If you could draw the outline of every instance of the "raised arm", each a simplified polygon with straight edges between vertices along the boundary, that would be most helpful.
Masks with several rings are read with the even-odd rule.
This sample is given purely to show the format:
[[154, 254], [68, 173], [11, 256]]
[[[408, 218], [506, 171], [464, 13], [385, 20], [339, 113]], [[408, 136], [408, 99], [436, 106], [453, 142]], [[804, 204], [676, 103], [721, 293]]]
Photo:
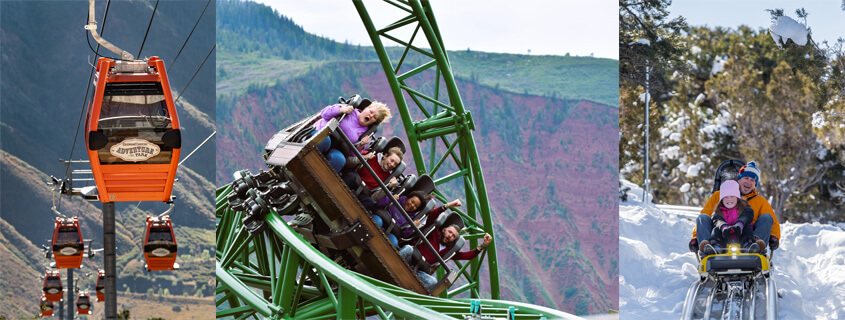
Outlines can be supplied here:
[[[438, 206], [433, 209], [428, 213], [428, 217], [426, 221], [426, 226], [433, 223], [438, 218], [441, 213], [448, 209], [452, 207], [457, 207], [462, 205], [461, 200], [456, 199], [442, 206]], [[434, 201], [433, 199], [429, 201]]]
[[353, 107], [343, 104], [335, 104], [326, 107], [322, 110], [320, 114], [323, 119], [328, 121], [334, 118], [343, 113], [345, 114], [350, 113]]
[[483, 239], [483, 243], [474, 249], [469, 251], [458, 252], [453, 256], [452, 260], [469, 260], [473, 259], [479, 255], [481, 251], [485, 249], [489, 244], [492, 240], [492, 236], [486, 233]]

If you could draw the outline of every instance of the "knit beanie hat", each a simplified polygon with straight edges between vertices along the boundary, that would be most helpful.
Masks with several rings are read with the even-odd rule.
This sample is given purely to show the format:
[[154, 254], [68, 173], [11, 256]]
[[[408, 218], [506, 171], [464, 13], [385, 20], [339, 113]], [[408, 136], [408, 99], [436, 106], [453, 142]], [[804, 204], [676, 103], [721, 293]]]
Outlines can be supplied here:
[[744, 177], [750, 177], [754, 178], [755, 182], [755, 187], [759, 185], [759, 180], [760, 172], [756, 166], [756, 163], [753, 161], [749, 161], [745, 166], [741, 167], [739, 171], [739, 175], [737, 177], [737, 181]]
[[738, 181], [733, 180], [727, 180], [721, 184], [720, 189], [720, 203], [722, 199], [728, 196], [733, 196], [739, 198], [741, 198]]

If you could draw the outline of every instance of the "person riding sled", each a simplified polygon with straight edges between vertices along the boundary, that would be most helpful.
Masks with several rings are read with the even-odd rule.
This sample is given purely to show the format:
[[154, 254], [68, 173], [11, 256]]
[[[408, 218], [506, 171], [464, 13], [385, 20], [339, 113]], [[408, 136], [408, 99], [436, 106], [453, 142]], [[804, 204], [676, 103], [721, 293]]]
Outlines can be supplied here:
[[[750, 226], [754, 242], [758, 245], [760, 252], [764, 252], [768, 241], [772, 244], [777, 245], [781, 236], [779, 223], [770, 204], [765, 198], [758, 194], [756, 189], [759, 184], [760, 172], [755, 162], [751, 161], [740, 168], [737, 180], [742, 200], [746, 200], [754, 215]], [[696, 221], [696, 227], [693, 231], [692, 238], [689, 244], [690, 248], [703, 249], [700, 244], [705, 240], [710, 240], [711, 233], [705, 231], [698, 234], [697, 230], [713, 230], [714, 226], [711, 214], [716, 211], [717, 205], [721, 202], [720, 191], [716, 191], [711, 196], [701, 211]]]
[[712, 216], [714, 227], [711, 232], [710, 240], [702, 240], [700, 244], [700, 251], [705, 255], [710, 255], [720, 253], [722, 247], [726, 247], [728, 242], [733, 242], [740, 243], [746, 250], [746, 252], [757, 253], [760, 251], [760, 244], [755, 241], [751, 241], [753, 237], [750, 225], [754, 215], [753, 209], [750, 208], [747, 201], [741, 197], [738, 183], [734, 180], [729, 180], [722, 183], [720, 187], [720, 201]]

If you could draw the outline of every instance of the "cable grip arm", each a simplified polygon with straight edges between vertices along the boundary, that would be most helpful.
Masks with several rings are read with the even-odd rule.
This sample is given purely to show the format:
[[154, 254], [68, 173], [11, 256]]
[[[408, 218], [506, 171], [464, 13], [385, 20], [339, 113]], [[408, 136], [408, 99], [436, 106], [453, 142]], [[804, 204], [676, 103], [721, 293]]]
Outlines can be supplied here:
[[95, 0], [89, 0], [89, 19], [88, 24], [84, 26], [84, 29], [89, 30], [93, 38], [101, 45], [113, 52], [120, 55], [122, 60], [135, 60], [133, 55], [126, 51], [119, 48], [113, 44], [102, 38], [97, 32], [97, 23], [95, 19]]

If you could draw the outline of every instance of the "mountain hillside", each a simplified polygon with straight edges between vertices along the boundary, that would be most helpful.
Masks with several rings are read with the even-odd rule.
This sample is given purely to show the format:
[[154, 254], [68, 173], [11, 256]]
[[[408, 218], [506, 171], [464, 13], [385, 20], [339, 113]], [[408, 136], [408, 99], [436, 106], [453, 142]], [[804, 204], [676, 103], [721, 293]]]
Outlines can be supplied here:
[[[617, 180], [618, 107], [592, 101], [588, 97], [558, 93], [526, 94], [521, 90], [507, 90], [504, 83], [498, 86], [491, 80], [500, 69], [479, 62], [475, 76], [459, 77], [458, 84], [465, 107], [471, 111], [476, 127], [474, 134], [484, 173], [495, 227], [502, 298], [548, 306], [577, 314], [599, 313], [618, 308], [617, 225], [616, 183], [600, 183]], [[331, 48], [337, 45], [314, 39], [306, 44], [285, 42], [287, 38], [274, 38], [269, 35], [292, 31], [261, 29], [264, 19], [270, 19], [269, 8], [249, 2], [222, 2], [218, 11], [220, 26], [218, 36], [227, 34], [229, 11], [248, 12], [262, 17], [231, 17], [237, 21], [252, 21], [255, 26], [252, 30], [238, 23], [238, 30], [253, 35], [238, 38], [218, 37], [222, 57], [218, 62], [218, 185], [230, 182], [234, 171], [247, 168], [253, 172], [266, 168], [261, 157], [264, 144], [275, 132], [335, 101], [337, 97], [357, 93], [392, 106], [396, 105], [379, 62], [307, 52], [333, 52], [308, 46]], [[547, 57], [542, 67], [526, 72], [512, 72], [511, 82], [542, 87], [547, 84], [534, 73], [560, 62], [562, 57]], [[244, 49], [255, 39], [280, 46], [290, 46], [287, 51], [303, 52], [288, 59], [271, 53], [283, 50], [271, 47], [254, 51]], [[380, 134], [404, 137], [403, 122], [397, 117], [380, 129]], [[510, 55], [518, 62], [516, 71], [537, 66], [526, 61], [537, 57]], [[433, 87], [433, 77], [410, 80], [408, 85]], [[297, 28], [294, 23], [278, 22], [279, 28]], [[461, 196], [444, 185], [446, 195]], [[614, 74], [608, 77], [602, 81], [613, 82], [618, 77]], [[472, 52], [493, 58], [504, 55]], [[451, 58], [456, 71], [461, 60]], [[609, 96], [617, 94], [615, 89], [603, 92]], [[313, 39], [306, 35], [297, 35], [295, 39]]]
[[[0, 315], [12, 318], [35, 314], [42, 283], [40, 279], [49, 261], [39, 249], [52, 236], [54, 215], [50, 209], [54, 204], [63, 215], [79, 217], [84, 238], [93, 240], [93, 248], [103, 247], [101, 203], [56, 196], [55, 201], [47, 184], [51, 175], [61, 179], [67, 175], [59, 159], [87, 160], [83, 133], [78, 128], [82, 120], [82, 112], [93, 93], [86, 91], [95, 57], [86, 39], [88, 32], [83, 29], [88, 13], [88, 2], [44, 1], [0, 1], [0, 66], [0, 175], [0, 222], [3, 226], [0, 291], [20, 293], [0, 295]], [[154, 23], [145, 35], [156, 1], [137, 0], [111, 2], [105, 18], [107, 2], [97, 1], [98, 31], [109, 41], [139, 57], [158, 56], [164, 60], [174, 97], [181, 96], [177, 102], [182, 129], [183, 159], [215, 130], [214, 81], [214, 53], [201, 69], [202, 63], [214, 45], [215, 3], [211, 2], [188, 42], [184, 43], [208, 1], [161, 2], [155, 10]], [[116, 209], [118, 288], [119, 292], [159, 295], [166, 301], [175, 295], [210, 296], [214, 289], [214, 265], [211, 257], [215, 247], [212, 202], [214, 163], [200, 159], [214, 159], [214, 139], [192, 156], [178, 171], [174, 193], [177, 207], [172, 216], [176, 229], [181, 271], [146, 273], [143, 269], [142, 243], [144, 217], [162, 213], [168, 207], [160, 203], [118, 203]], [[95, 277], [84, 277], [102, 267], [102, 255], [83, 261], [83, 269], [77, 273], [79, 288], [93, 290]], [[210, 305], [211, 300], [193, 300], [183, 306], [199, 310], [202, 303]], [[76, 188], [90, 183], [74, 175]], [[90, 169], [86, 164], [76, 164], [70, 170]], [[100, 55], [116, 56], [103, 48]], [[129, 300], [118, 297], [118, 307]], [[95, 311], [102, 305], [94, 304]]]
[[[351, 45], [337, 42], [307, 33], [295, 23], [295, 17], [286, 17], [284, 12], [276, 12], [271, 8], [254, 2], [225, 0], [218, 3], [217, 17], [218, 21], [217, 36], [220, 53], [218, 60], [218, 94], [230, 94], [234, 90], [240, 95], [248, 84], [271, 84], [279, 78], [301, 75], [303, 69], [326, 60], [377, 61], [376, 52], [369, 46]], [[448, 51], [455, 76], [511, 92], [579, 100], [588, 100], [616, 107], [618, 103], [618, 61], [604, 58], [492, 53], [467, 50]], [[429, 60], [420, 56], [408, 55], [404, 65], [418, 65]], [[351, 4], [343, 4], [349, 6], [351, 23], [361, 23]], [[399, 57], [403, 48], [387, 47], [390, 54]], [[244, 69], [261, 72], [239, 72]]]
[[[33, 317], [37, 311], [37, 302], [40, 297], [40, 287], [43, 282], [43, 271], [41, 265], [47, 260], [43, 258], [43, 253], [6, 222], [0, 219], [0, 258], [0, 267], [4, 270], [18, 270], [14, 276], [0, 276], [0, 288], [22, 288], [15, 296], [0, 300], [0, 315], [12, 319]], [[118, 291], [118, 311], [130, 310], [132, 315], [139, 319], [158, 317], [166, 319], [205, 319], [213, 312], [213, 302], [210, 296], [204, 297], [169, 295], [162, 295], [163, 289], [145, 293], [132, 293], [128, 286]], [[84, 268], [76, 272], [77, 286], [86, 289], [93, 290], [96, 278], [89, 275], [97, 272], [92, 267], [86, 264]], [[103, 305], [95, 302], [92, 318], [103, 318]], [[214, 278], [201, 279], [201, 284], [212, 288]], [[203, 264], [213, 267], [213, 260], [206, 258]], [[66, 284], [66, 277], [63, 270], [63, 284]], [[125, 282], [119, 278], [119, 283]]]

